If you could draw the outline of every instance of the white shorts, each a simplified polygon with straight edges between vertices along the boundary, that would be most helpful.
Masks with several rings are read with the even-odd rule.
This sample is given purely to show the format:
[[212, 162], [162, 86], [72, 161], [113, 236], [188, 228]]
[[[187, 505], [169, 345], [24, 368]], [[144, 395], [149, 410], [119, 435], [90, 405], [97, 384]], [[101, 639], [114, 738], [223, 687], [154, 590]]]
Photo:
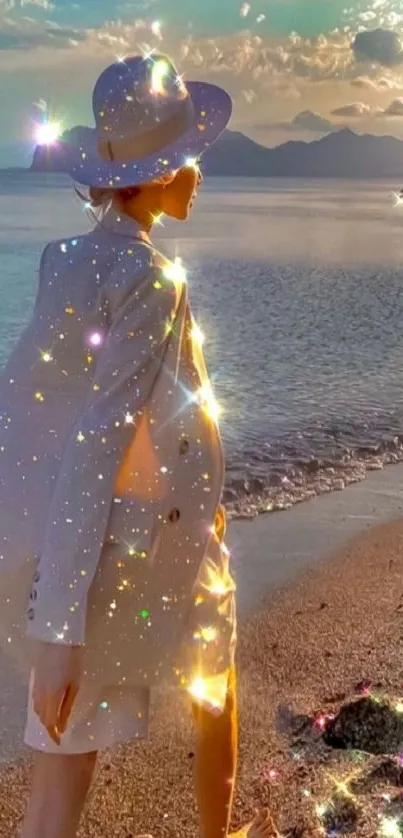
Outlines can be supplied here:
[[80, 687], [67, 728], [59, 746], [54, 743], [41, 723], [33, 708], [32, 695], [33, 678], [31, 676], [27, 720], [24, 739], [25, 744], [38, 751], [59, 754], [78, 754], [101, 750], [120, 743], [147, 738], [148, 734], [150, 702], [150, 691], [148, 687], [128, 688], [115, 686], [101, 687], [91, 685]]
[[[216, 521], [217, 538], [216, 542], [219, 548], [212, 552], [201, 565], [194, 592], [195, 603], [200, 594], [200, 602], [189, 613], [187, 633], [178, 663], [178, 670], [195, 671], [195, 676], [191, 681], [182, 683], [180, 688], [195, 702], [216, 716], [224, 711], [228, 687], [228, 675], [233, 665], [236, 645], [236, 617], [235, 584], [229, 572], [229, 554], [222, 546], [225, 530], [225, 514], [220, 506]], [[27, 724], [24, 738], [25, 744], [39, 751], [62, 754], [76, 754], [105, 749], [117, 744], [147, 738], [148, 734], [151, 692], [150, 687], [134, 686], [100, 686], [91, 683], [85, 684], [79, 690], [66, 731], [59, 747], [52, 741], [33, 710], [32, 694], [33, 680], [31, 675], [29, 695]], [[205, 626], [213, 628], [218, 636], [218, 647], [194, 639], [200, 632], [200, 620]], [[212, 578], [221, 580], [223, 589], [219, 597], [216, 592], [209, 594]], [[221, 664], [215, 673], [217, 661]]]
[[[81, 687], [76, 698], [66, 731], [62, 737], [60, 745], [56, 745], [44, 728], [34, 710], [32, 697], [33, 677], [31, 674], [29, 693], [27, 720], [24, 739], [26, 745], [38, 751], [57, 754], [77, 754], [103, 750], [119, 744], [148, 738], [151, 696], [151, 690], [147, 687], [123, 687], [115, 686], [103, 687], [92, 685], [85, 685]], [[217, 676], [203, 679], [200, 684], [195, 683], [195, 689], [186, 690], [188, 697], [213, 715], [222, 715], [228, 690], [229, 670]]]

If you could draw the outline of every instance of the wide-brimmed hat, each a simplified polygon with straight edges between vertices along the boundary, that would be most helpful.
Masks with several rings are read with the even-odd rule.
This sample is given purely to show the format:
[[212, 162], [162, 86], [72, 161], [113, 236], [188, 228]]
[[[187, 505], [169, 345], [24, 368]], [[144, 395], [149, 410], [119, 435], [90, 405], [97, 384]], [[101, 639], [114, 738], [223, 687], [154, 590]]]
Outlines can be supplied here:
[[140, 56], [129, 57], [106, 68], [96, 83], [93, 95], [93, 108], [96, 126], [93, 131], [86, 131], [78, 146], [62, 140], [58, 145], [61, 168], [80, 184], [112, 189], [133, 186], [152, 181], [185, 165], [191, 159], [197, 158], [215, 142], [230, 120], [232, 109], [231, 97], [217, 85], [201, 82], [184, 82], [169, 58], [163, 55], [152, 54], [146, 57]]

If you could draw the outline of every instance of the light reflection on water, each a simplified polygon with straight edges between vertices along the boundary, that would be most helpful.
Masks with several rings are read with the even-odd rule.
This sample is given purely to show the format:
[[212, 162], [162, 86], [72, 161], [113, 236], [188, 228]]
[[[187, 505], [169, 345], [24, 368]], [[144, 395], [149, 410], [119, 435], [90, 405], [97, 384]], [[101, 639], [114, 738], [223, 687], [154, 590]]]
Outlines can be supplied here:
[[[402, 391], [403, 315], [403, 209], [395, 208], [392, 193], [400, 185], [382, 182], [298, 181], [254, 181], [246, 180], [208, 180], [199, 198], [197, 210], [186, 226], [168, 222], [156, 232], [156, 240], [172, 255], [180, 254], [188, 266], [191, 292], [197, 317], [207, 337], [206, 350], [218, 400], [224, 407], [222, 426], [228, 461], [227, 497], [236, 504], [240, 497], [251, 506], [283, 505], [365, 475], [365, 468], [402, 458], [403, 420]], [[35, 271], [43, 243], [50, 238], [66, 236], [89, 228], [82, 209], [64, 182], [51, 177], [45, 189], [41, 177], [3, 176], [0, 180], [0, 242], [2, 302], [0, 309], [0, 358], [2, 362], [29, 314], [35, 292]]]

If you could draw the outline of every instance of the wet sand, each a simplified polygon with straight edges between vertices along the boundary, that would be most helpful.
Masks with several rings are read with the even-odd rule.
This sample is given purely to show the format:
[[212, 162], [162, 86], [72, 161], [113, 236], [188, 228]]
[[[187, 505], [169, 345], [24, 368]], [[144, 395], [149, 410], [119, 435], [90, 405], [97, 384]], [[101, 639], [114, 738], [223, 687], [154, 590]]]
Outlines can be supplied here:
[[[371, 705], [376, 711], [383, 696], [390, 698], [393, 713], [403, 693], [403, 520], [399, 521], [402, 505], [403, 467], [395, 466], [342, 493], [321, 498], [282, 514], [267, 516], [253, 523], [236, 522], [231, 525], [230, 538], [238, 579], [241, 607], [238, 659], [241, 733], [239, 776], [235, 799], [233, 827], [251, 816], [255, 807], [269, 802], [283, 835], [347, 834], [361, 836], [396, 834], [403, 814], [400, 792], [403, 781], [399, 758], [400, 743], [388, 740], [388, 749], [395, 753], [370, 756], [359, 750], [335, 750], [323, 742], [323, 729], [340, 708], [369, 691]], [[156, 838], [197, 836], [197, 818], [192, 788], [193, 754], [192, 729], [187, 705], [171, 694], [160, 694], [156, 699], [149, 743], [126, 746], [103, 756], [80, 834], [99, 838], [126, 837], [150, 830]], [[0, 772], [0, 837], [13, 837], [25, 803], [29, 757], [12, 762], [17, 753], [13, 744], [22, 715], [23, 695], [2, 665], [0, 720], [3, 752], [6, 759]], [[258, 611], [254, 607], [266, 590], [266, 597]]]

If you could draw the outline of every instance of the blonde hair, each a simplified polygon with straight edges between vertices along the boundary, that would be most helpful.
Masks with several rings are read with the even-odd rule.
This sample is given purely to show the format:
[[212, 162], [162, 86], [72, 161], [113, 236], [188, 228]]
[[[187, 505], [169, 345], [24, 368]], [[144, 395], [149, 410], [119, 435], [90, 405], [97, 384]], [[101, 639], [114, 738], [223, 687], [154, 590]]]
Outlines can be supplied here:
[[76, 193], [81, 200], [85, 202], [90, 213], [97, 219], [105, 214], [109, 208], [117, 199], [123, 203], [141, 193], [142, 188], [159, 185], [166, 186], [175, 179], [177, 172], [175, 171], [164, 174], [160, 178], [138, 186], [126, 187], [119, 189], [105, 188], [93, 186], [89, 187], [87, 196], [83, 195], [75, 186]]
[[85, 205], [87, 211], [93, 222], [99, 223], [117, 198], [124, 202], [128, 198], [140, 193], [140, 187], [133, 187], [122, 189], [110, 189], [90, 186], [87, 195], [83, 194], [76, 186], [74, 188], [77, 195]]
[[115, 189], [108, 189], [91, 186], [88, 192], [89, 203], [91, 204], [91, 208], [94, 209], [102, 208], [112, 202], [117, 198], [124, 201], [140, 193], [140, 187], [132, 187], [114, 190]]

